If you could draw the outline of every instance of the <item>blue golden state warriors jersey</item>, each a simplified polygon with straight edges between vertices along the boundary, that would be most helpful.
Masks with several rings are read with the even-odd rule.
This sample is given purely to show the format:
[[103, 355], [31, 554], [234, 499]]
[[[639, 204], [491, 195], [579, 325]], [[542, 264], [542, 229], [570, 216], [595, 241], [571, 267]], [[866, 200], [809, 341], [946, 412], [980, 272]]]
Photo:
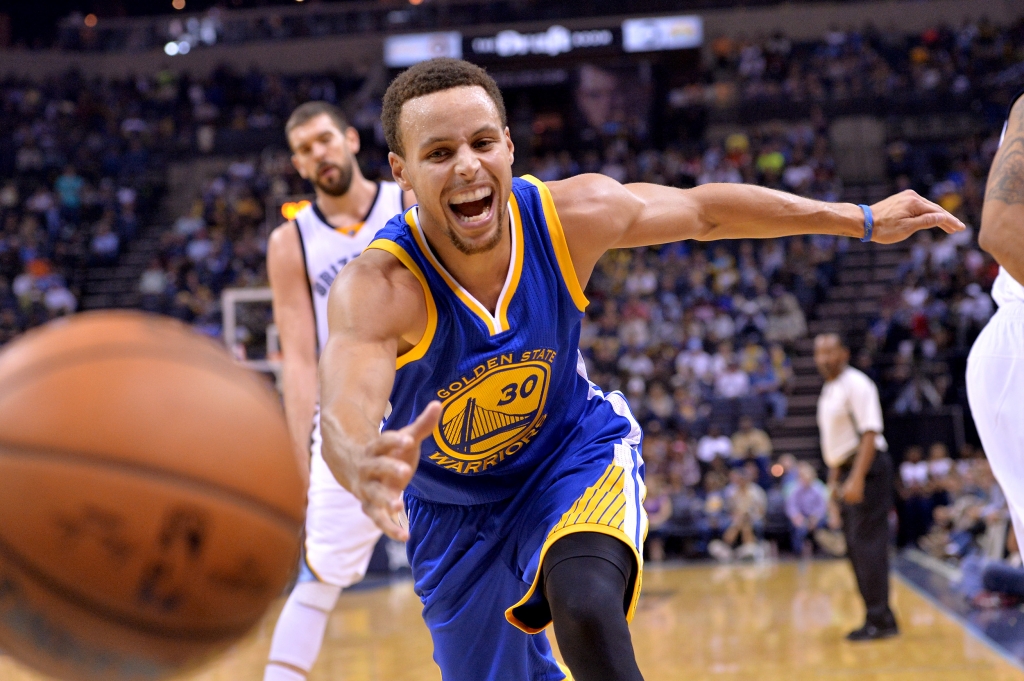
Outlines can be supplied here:
[[421, 281], [426, 299], [429, 320], [423, 337], [414, 348], [399, 357], [385, 430], [400, 429], [412, 421], [431, 400], [441, 400], [443, 407], [439, 424], [423, 444], [420, 463], [407, 493], [430, 502], [465, 505], [495, 502], [512, 496], [534, 476], [572, 456], [572, 449], [599, 434], [625, 437], [631, 431], [632, 417], [622, 413], [624, 402], [613, 405], [588, 381], [578, 346], [581, 320], [587, 301], [577, 279], [549, 190], [539, 180], [529, 176], [514, 179], [509, 204], [511, 220], [511, 254], [509, 271], [493, 315], [449, 274], [431, 250], [418, 221], [416, 206], [391, 220], [368, 246], [394, 254]]

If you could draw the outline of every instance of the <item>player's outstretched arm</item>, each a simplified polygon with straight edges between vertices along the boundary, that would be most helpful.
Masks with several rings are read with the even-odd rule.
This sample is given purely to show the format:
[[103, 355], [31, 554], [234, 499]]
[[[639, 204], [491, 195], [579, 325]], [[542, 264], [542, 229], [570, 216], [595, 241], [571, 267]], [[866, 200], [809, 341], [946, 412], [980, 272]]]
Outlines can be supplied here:
[[1002, 143], [995, 157], [989, 174], [984, 201], [979, 239], [979, 245], [988, 252], [1019, 282], [1024, 282], [1024, 97], [1020, 97], [1013, 106]]
[[[601, 175], [582, 175], [549, 184], [578, 273], [585, 279], [601, 254], [612, 248], [651, 245], [689, 239], [708, 241], [721, 239], [766, 238], [805, 234], [832, 234], [859, 238], [864, 235], [864, 213], [854, 204], [821, 202], [753, 185], [733, 184], [710, 184], [686, 190], [651, 184], [622, 184]], [[949, 233], [965, 229], [961, 222], [937, 205], [908, 190], [872, 205], [874, 221], [873, 242], [892, 243], [903, 240], [919, 230], [938, 227]]]
[[292, 221], [275, 228], [268, 240], [267, 269], [273, 296], [272, 302], [274, 318], [279, 332], [282, 351], [282, 386], [286, 418], [296, 455], [299, 459], [301, 470], [309, 472], [309, 445], [317, 399], [316, 329], [308, 281], [297, 227]]
[[430, 403], [413, 423], [400, 430], [379, 432], [396, 373], [396, 358], [419, 340], [427, 326], [426, 305], [420, 283], [392, 255], [371, 249], [344, 268], [332, 286], [328, 304], [330, 335], [320, 359], [322, 454], [336, 480], [361, 501], [364, 511], [388, 536], [402, 541], [408, 538], [407, 530], [396, 520], [402, 509], [402, 493], [417, 468], [421, 443], [432, 431], [440, 415], [440, 403]]

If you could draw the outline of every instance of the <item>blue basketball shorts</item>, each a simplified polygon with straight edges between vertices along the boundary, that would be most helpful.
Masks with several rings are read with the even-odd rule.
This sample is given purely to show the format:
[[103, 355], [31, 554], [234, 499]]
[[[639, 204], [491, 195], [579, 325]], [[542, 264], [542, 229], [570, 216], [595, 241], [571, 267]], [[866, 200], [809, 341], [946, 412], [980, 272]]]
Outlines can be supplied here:
[[539, 569], [548, 548], [561, 537], [580, 531], [600, 532], [619, 538], [633, 549], [637, 562], [636, 579], [626, 617], [631, 621], [639, 597], [642, 575], [642, 544], [647, 532], [647, 519], [642, 503], [645, 494], [639, 428], [633, 428], [629, 436], [570, 446], [552, 457], [555, 463], [534, 474], [515, 497], [494, 503], [468, 506], [440, 504], [406, 495], [411, 537], [407, 546], [417, 593], [423, 602], [423, 615], [434, 642], [434, 657], [445, 681], [560, 681], [571, 676], [555, 662], [544, 630], [551, 620], [537, 621], [538, 604], [544, 597], [538, 587]]

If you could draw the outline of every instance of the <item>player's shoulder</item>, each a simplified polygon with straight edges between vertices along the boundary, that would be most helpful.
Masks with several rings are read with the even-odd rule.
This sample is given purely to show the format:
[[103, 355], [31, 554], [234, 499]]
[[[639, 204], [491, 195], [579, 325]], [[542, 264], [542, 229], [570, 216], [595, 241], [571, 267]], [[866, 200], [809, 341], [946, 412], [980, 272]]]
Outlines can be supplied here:
[[378, 302], [386, 302], [394, 297], [403, 298], [410, 290], [422, 298], [421, 286], [417, 277], [392, 250], [370, 247], [341, 270], [334, 282], [333, 289], [365, 299], [372, 299]]
[[547, 182], [545, 185], [551, 193], [552, 198], [558, 208], [588, 204], [599, 204], [607, 202], [627, 192], [624, 186], [614, 178], [598, 173], [585, 173], [560, 180]]
[[297, 224], [293, 219], [282, 223], [272, 230], [268, 238], [267, 247], [268, 258], [294, 255], [301, 256], [301, 241]]

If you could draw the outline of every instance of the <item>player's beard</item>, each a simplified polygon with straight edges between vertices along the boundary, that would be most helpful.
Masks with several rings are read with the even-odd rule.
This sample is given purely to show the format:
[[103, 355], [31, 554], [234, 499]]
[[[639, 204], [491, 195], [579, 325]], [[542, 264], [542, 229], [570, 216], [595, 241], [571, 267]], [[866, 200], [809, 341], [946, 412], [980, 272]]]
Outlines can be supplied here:
[[462, 253], [466, 255], [472, 255], [487, 252], [496, 247], [501, 240], [503, 231], [508, 223], [507, 208], [501, 208], [499, 202], [499, 207], [497, 219], [497, 227], [487, 241], [480, 245], [473, 245], [465, 241], [452, 226], [446, 223], [445, 233], [452, 244]]
[[[344, 195], [349, 190], [353, 177], [353, 162], [350, 157], [346, 163], [340, 165], [326, 161], [319, 164], [316, 170], [314, 183], [319, 190], [332, 197], [338, 197]], [[337, 179], [333, 181], [325, 181], [321, 179], [321, 175], [324, 169], [332, 167], [338, 170], [338, 174]]]

